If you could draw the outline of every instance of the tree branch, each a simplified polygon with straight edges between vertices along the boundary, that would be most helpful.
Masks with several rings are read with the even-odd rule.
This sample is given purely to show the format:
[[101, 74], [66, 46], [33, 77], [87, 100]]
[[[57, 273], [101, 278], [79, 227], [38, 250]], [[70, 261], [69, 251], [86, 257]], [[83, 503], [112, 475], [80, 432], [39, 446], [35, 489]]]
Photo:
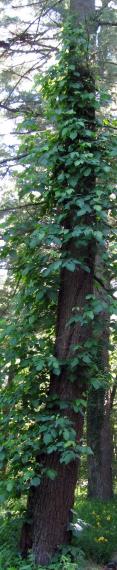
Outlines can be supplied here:
[[13, 206], [0, 209], [0, 213], [4, 213], [16, 211], [21, 209], [25, 209], [31, 207], [31, 208], [35, 208], [36, 206], [40, 204], [40, 202], [36, 201], [37, 202], [30, 204], [32, 203], [28, 203], [17, 206]]
[[27, 156], [29, 156], [29, 154], [25, 153], [19, 156], [11, 157], [6, 158], [1, 161], [0, 162], [0, 166], [3, 166], [1, 165], [6, 164], [10, 161], [13, 162], [11, 161], [16, 161], [21, 159]]
[[103, 21], [98, 21], [98, 24], [101, 26], [117, 26], [117, 22], [113, 22]]

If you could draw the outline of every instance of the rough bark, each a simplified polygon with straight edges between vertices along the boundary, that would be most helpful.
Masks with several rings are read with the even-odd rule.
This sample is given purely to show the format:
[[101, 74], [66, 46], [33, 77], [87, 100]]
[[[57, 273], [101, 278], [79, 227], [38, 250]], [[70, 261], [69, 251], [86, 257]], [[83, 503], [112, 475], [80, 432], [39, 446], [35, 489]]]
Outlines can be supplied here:
[[111, 422], [111, 416], [114, 400], [116, 394], [117, 384], [117, 380], [115, 380], [113, 387], [106, 392], [105, 390], [92, 391], [89, 397], [88, 404], [88, 443], [93, 451], [93, 456], [90, 456], [88, 462], [89, 466], [88, 479], [88, 495], [93, 498], [98, 498], [103, 501], [110, 500], [113, 496], [113, 481], [112, 470], [113, 448], [113, 436]]
[[[60, 464], [60, 458], [58, 453], [52, 453], [50, 456], [46, 455], [39, 458], [44, 467], [48, 467], [57, 470], [57, 476], [53, 482], [46, 477], [43, 477], [41, 485], [35, 489], [32, 488], [29, 498], [28, 504], [27, 521], [22, 529], [21, 546], [22, 553], [25, 557], [28, 547], [32, 547], [37, 562], [43, 565], [48, 564], [55, 552], [61, 545], [69, 542], [70, 538], [69, 532], [70, 512], [73, 505], [75, 488], [78, 475], [78, 460], [74, 461], [67, 465]], [[87, 326], [84, 328], [76, 324], [72, 327], [65, 327], [71, 315], [73, 315], [72, 310], [76, 302], [80, 307], [84, 306], [86, 294], [91, 294], [93, 285], [92, 270], [93, 259], [90, 252], [91, 273], [89, 274], [81, 270], [77, 270], [72, 273], [67, 270], [62, 270], [58, 306], [58, 311], [57, 332], [55, 352], [57, 357], [66, 360], [72, 353], [73, 348], [76, 343], [84, 341], [89, 333]], [[68, 407], [63, 413], [71, 420], [76, 433], [78, 443], [82, 437], [83, 424], [83, 416], [74, 412], [72, 405], [73, 401], [81, 397], [85, 390], [87, 373], [86, 365], [75, 368], [75, 373], [74, 382], [70, 377], [70, 372], [68, 366], [64, 365], [60, 377], [51, 376], [49, 394], [52, 395], [56, 394], [58, 401], [64, 400], [68, 403]], [[56, 405], [56, 413], [60, 409]]]
[[77, 480], [77, 471], [78, 467], [77, 463], [71, 462], [68, 466], [60, 465], [58, 457], [52, 455], [48, 463], [53, 468], [57, 468], [58, 476], [53, 482], [47, 479], [43, 482], [43, 486], [41, 491], [36, 498], [36, 504], [34, 520], [33, 550], [36, 560], [42, 564], [48, 564], [51, 560], [52, 557], [61, 546], [70, 542], [69, 524], [70, 520], [70, 510], [73, 505], [74, 497], [74, 491]]
[[[107, 379], [108, 383], [109, 365], [109, 340], [110, 328], [108, 299], [108, 295], [102, 286], [96, 291], [95, 289], [95, 295], [98, 300], [106, 302], [106, 310], [101, 313], [96, 319], [98, 328], [97, 333], [97, 361], [99, 376], [99, 380], [102, 376], [102, 387], [96, 390], [92, 389], [89, 394], [87, 413], [87, 432], [88, 444], [91, 448], [94, 454], [88, 458], [88, 495], [93, 498], [97, 498], [104, 501], [111, 499], [113, 495], [112, 466], [113, 445], [112, 444], [111, 414], [112, 402], [112, 396], [110, 388], [106, 390], [103, 386], [103, 381]], [[100, 274], [108, 290], [110, 285], [107, 273], [107, 269], [105, 270], [103, 259], [103, 250], [101, 256], [99, 251], [96, 258], [95, 273], [100, 279]]]
[[103, 389], [96, 391], [95, 390], [91, 392], [88, 404], [88, 443], [92, 449], [93, 455], [89, 457], [88, 492], [89, 497], [93, 498], [97, 498], [104, 501], [111, 499], [113, 496], [112, 473], [112, 436], [110, 416], [110, 401], [109, 392], [106, 393]]
[[95, 3], [94, 0], [71, 0], [71, 12], [76, 15], [77, 23], [83, 21], [85, 21], [90, 18], [90, 17], [94, 11], [95, 7]]

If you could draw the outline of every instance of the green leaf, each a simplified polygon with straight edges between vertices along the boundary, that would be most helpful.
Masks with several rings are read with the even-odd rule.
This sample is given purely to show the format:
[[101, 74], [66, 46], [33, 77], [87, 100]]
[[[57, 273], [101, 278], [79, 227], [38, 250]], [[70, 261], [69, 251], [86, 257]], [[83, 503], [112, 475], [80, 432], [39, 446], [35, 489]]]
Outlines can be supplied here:
[[62, 130], [62, 136], [65, 137], [66, 137], [66, 134], [68, 137], [68, 127], [64, 127]]
[[48, 477], [49, 478], [52, 480], [54, 480], [55, 479], [57, 475], [57, 471], [53, 469], [49, 468], [47, 469], [46, 470], [46, 474]]
[[66, 442], [67, 440], [68, 442], [70, 435], [70, 434], [69, 430], [65, 429], [63, 432], [63, 436]]
[[3, 493], [1, 496], [0, 494], [0, 504], [4, 503], [5, 501], [6, 497]]
[[87, 363], [85, 364], [90, 364], [91, 362], [91, 358], [87, 355], [84, 354], [82, 358], [83, 362]]
[[62, 463], [66, 464], [66, 465], [70, 463], [70, 462], [75, 460], [76, 456], [75, 452], [70, 450], [71, 451], [67, 451], [63, 453], [60, 459], [60, 463]]
[[63, 263], [62, 266], [65, 267], [67, 267], [65, 268], [72, 272], [74, 272], [76, 265], [77, 264], [73, 261], [67, 261]]
[[94, 318], [94, 312], [92, 310], [88, 310], [87, 314], [86, 312], [86, 317], [88, 317], [88, 319], [93, 320]]
[[59, 177], [57, 177], [59, 182], [63, 182], [65, 177], [64, 171], [63, 171], [57, 176]]
[[100, 389], [100, 388], [102, 384], [102, 382], [100, 380], [96, 379], [92, 379], [91, 382], [92, 386], [97, 390]]
[[40, 362], [39, 360], [37, 364], [36, 362], [36, 366], [35, 366], [37, 371], [39, 372], [42, 371], [45, 366], [45, 361], [41, 359]]
[[36, 476], [32, 478], [31, 483], [32, 486], [36, 487], [40, 485], [41, 480], [39, 476]]
[[78, 175], [73, 177], [70, 176], [70, 183], [71, 187], [75, 188], [76, 184], [77, 186], [78, 180]]
[[43, 439], [45, 444], [47, 445], [51, 443], [53, 439], [52, 435], [50, 434], [52, 433], [47, 431], [44, 435]]
[[10, 492], [13, 490], [14, 485], [14, 481], [13, 480], [9, 480], [7, 484], [7, 491]]
[[91, 168], [87, 168], [83, 173], [85, 177], [86, 177], [90, 176], [91, 172]]
[[94, 234], [98, 242], [99, 240], [99, 242], [102, 241], [104, 239], [103, 236], [102, 232], [98, 230], [99, 231], [95, 231]]
[[110, 166], [106, 165], [103, 165], [103, 170], [105, 173], [109, 173], [110, 171]]
[[49, 368], [53, 370], [55, 373], [55, 374], [59, 376], [61, 371], [61, 369], [59, 361], [56, 357], [52, 355], [52, 357], [51, 355], [48, 359], [48, 362]]
[[78, 131], [73, 130], [75, 131], [71, 131], [70, 133], [70, 137], [72, 140], [76, 139], [78, 133], [76, 132]]
[[97, 212], [100, 212], [102, 209], [101, 205], [97, 204], [96, 205], [95, 203], [94, 208]]
[[48, 446], [47, 451], [48, 454], [50, 454], [54, 452], [54, 450], [55, 452], [57, 448], [56, 444], [55, 444]]

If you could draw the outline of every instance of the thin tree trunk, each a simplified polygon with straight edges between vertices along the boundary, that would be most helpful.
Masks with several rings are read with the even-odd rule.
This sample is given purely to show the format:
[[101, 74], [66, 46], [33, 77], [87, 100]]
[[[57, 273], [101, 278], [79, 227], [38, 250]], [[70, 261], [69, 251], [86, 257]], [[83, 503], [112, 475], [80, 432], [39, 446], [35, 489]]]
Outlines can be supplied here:
[[115, 380], [112, 388], [107, 391], [103, 389], [96, 391], [97, 390], [92, 390], [89, 397], [88, 404], [88, 424], [87, 428], [88, 432], [88, 444], [92, 448], [93, 456], [90, 456], [88, 460], [88, 465], [89, 469], [88, 476], [88, 496], [94, 498], [98, 498], [103, 501], [110, 500], [113, 496], [113, 483], [112, 470], [113, 448], [113, 438], [111, 422], [111, 416], [113, 405], [114, 399], [116, 394], [117, 384], [117, 380]]
[[92, 449], [93, 455], [89, 457], [88, 462], [89, 466], [88, 481], [88, 496], [92, 498], [97, 498], [104, 501], [109, 500], [113, 497], [112, 472], [112, 434], [110, 416], [110, 411], [109, 392], [106, 393], [102, 388], [98, 390], [92, 390], [89, 398], [88, 405], [88, 444]]
[[[112, 454], [113, 450], [112, 441], [111, 416], [112, 396], [110, 389], [104, 388], [103, 383], [106, 379], [108, 384], [109, 364], [109, 341], [110, 329], [108, 299], [108, 294], [100, 284], [99, 290], [95, 290], [95, 296], [100, 302], [105, 301], [106, 310], [100, 313], [96, 320], [97, 326], [97, 360], [99, 379], [102, 378], [102, 387], [96, 390], [92, 388], [89, 393], [87, 412], [87, 434], [88, 444], [94, 453], [88, 459], [88, 493], [89, 497], [96, 498], [107, 501], [112, 498], [113, 494], [112, 469]], [[104, 275], [105, 269], [104, 270], [103, 254], [101, 259], [100, 252], [99, 253], [96, 258], [95, 272], [100, 281], [100, 275], [106, 285], [107, 291], [110, 285], [106, 269], [106, 275]]]

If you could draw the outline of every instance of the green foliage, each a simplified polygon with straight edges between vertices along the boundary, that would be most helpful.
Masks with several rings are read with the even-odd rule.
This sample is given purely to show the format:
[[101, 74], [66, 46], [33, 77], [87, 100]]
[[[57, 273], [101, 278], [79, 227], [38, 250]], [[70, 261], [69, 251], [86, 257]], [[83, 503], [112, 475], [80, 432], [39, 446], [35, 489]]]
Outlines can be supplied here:
[[117, 499], [115, 496], [114, 500], [104, 503], [98, 500], [87, 499], [82, 496], [78, 496], [76, 499], [75, 510], [77, 511], [78, 517], [82, 519], [86, 522], [90, 524], [91, 526], [84, 529], [77, 537], [76, 542], [79, 547], [83, 548], [85, 555], [87, 559], [91, 559], [100, 564], [103, 564], [109, 562], [116, 551], [116, 521], [117, 503]]
[[[114, 277], [114, 256], [113, 252], [114, 230], [114, 197], [113, 190], [116, 141], [114, 131], [111, 132], [99, 117], [102, 98], [97, 81], [96, 90], [92, 63], [87, 51], [87, 39], [82, 25], [75, 33], [68, 22], [62, 33], [63, 48], [60, 52], [59, 60], [42, 79], [38, 74], [35, 84], [35, 89], [43, 110], [43, 115], [39, 126], [39, 117], [33, 112], [25, 116], [19, 127], [25, 133], [19, 146], [18, 157], [22, 168], [17, 173], [17, 186], [19, 210], [6, 217], [4, 236], [5, 244], [3, 255], [9, 262], [12, 278], [13, 295], [11, 295], [10, 309], [4, 322], [1, 322], [1, 399], [0, 405], [1, 415], [1, 441], [0, 456], [2, 472], [2, 497], [12, 495], [17, 496], [27, 492], [32, 483], [35, 487], [45, 475], [53, 479], [57, 474], [51, 470], [45, 470], [39, 459], [39, 454], [59, 452], [60, 462], [66, 464], [78, 458], [84, 448], [76, 442], [76, 434], [67, 415], [68, 401], [59, 401], [56, 393], [50, 398], [48, 393], [50, 378], [53, 374], [57, 383], [64, 365], [68, 368], [69, 381], [73, 382], [78, 365], [82, 368], [87, 380], [87, 389], [90, 382], [97, 389], [103, 377], [98, 372], [98, 366], [96, 348], [100, 332], [100, 326], [97, 316], [108, 310], [111, 316], [115, 311], [111, 288], [107, 293], [105, 300], [100, 302], [94, 294], [85, 298], [85, 307], [78, 307], [76, 301], [73, 310], [73, 314], [67, 325], [71, 331], [75, 323], [80, 323], [81, 328], [86, 325], [92, 328], [92, 338], [74, 347], [72, 355], [67, 357], [65, 361], [59, 360], [54, 353], [57, 303], [61, 272], [65, 270], [71, 273], [81, 269], [84, 281], [88, 275], [92, 275], [94, 288], [100, 291], [100, 283], [92, 273], [90, 250], [95, 258], [99, 247], [104, 269], [101, 285], [105, 287], [105, 274], [108, 273], [108, 279]], [[76, 412], [85, 410], [85, 398], [70, 404]], [[78, 256], [73, 255], [69, 247], [75, 241]], [[111, 244], [106, 252], [104, 246], [111, 236]]]

